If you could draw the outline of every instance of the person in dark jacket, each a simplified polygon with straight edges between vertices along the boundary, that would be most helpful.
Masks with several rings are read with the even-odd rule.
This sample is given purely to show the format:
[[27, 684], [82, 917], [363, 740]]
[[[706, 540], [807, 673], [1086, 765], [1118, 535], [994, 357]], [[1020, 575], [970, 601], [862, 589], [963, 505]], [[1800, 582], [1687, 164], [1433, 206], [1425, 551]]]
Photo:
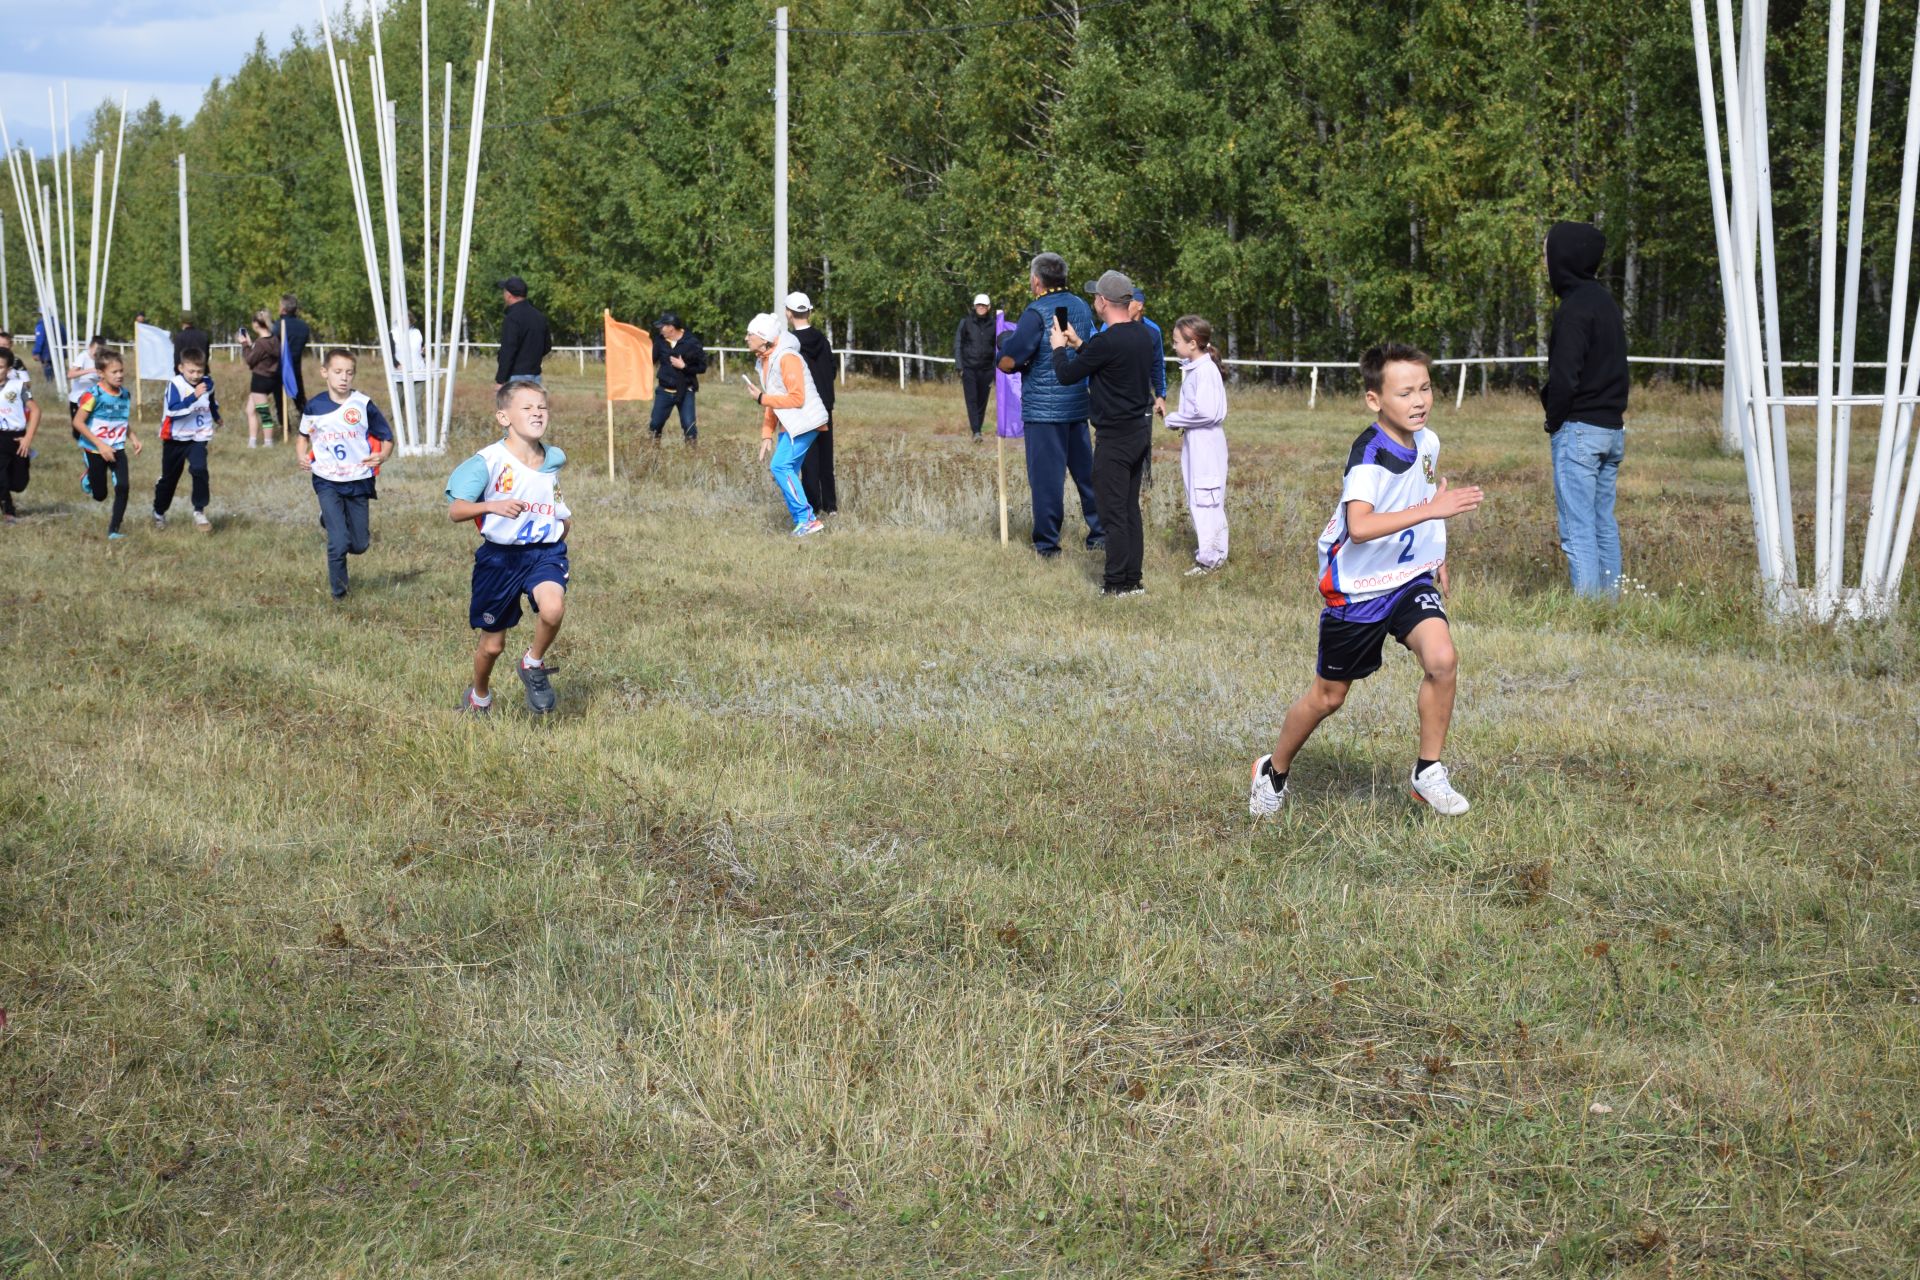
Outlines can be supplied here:
[[961, 380], [970, 430], [976, 443], [982, 439], [982, 426], [990, 391], [994, 383], [997, 338], [990, 297], [983, 293], [975, 296], [969, 313], [959, 321], [954, 340], [954, 358]]
[[48, 328], [44, 316], [38, 316], [34, 327], [32, 352], [35, 358], [41, 365], [44, 380], [48, 386], [54, 385], [54, 373]]
[[498, 282], [506, 307], [501, 332], [495, 391], [512, 381], [524, 381], [541, 384], [542, 361], [553, 345], [547, 317], [527, 301], [527, 285], [521, 277], [511, 276]]
[[172, 336], [174, 372], [178, 373], [183, 353], [192, 350], [211, 355], [211, 334], [195, 325], [192, 315], [183, 312], [180, 318], [179, 326]]
[[1605, 250], [1605, 236], [1590, 223], [1558, 222], [1549, 230], [1545, 243], [1545, 260], [1551, 285], [1560, 300], [1549, 339], [1547, 376], [1540, 395], [1550, 438], [1559, 532], [1575, 594], [1617, 598], [1622, 570], [1620, 538], [1615, 513], [1616, 480], [1624, 449], [1624, 417], [1630, 392], [1626, 340], [1621, 309], [1596, 276]]
[[801, 356], [809, 371], [828, 416], [828, 423], [821, 428], [802, 461], [801, 478], [804, 495], [818, 517], [837, 513], [837, 490], [833, 460], [833, 413], [835, 401], [835, 361], [830, 339], [824, 331], [812, 327], [812, 303], [805, 293], [796, 291], [786, 297], [785, 306], [788, 323], [799, 345]]
[[707, 370], [707, 357], [700, 339], [686, 329], [677, 313], [666, 311], [656, 319], [652, 353], [655, 371], [656, 387], [649, 426], [654, 443], [660, 442], [667, 418], [677, 409], [685, 441], [689, 444], [697, 443], [697, 395], [699, 388], [699, 375]]
[[1050, 354], [1044, 350], [1059, 313], [1076, 333], [1091, 333], [1096, 322], [1088, 304], [1066, 289], [1067, 267], [1061, 255], [1047, 252], [1036, 255], [1030, 265], [1029, 287], [1034, 299], [1021, 315], [1014, 329], [1003, 337], [998, 364], [1001, 371], [1021, 374], [1021, 409], [1026, 460], [1032, 505], [1034, 551], [1044, 560], [1061, 555], [1060, 537], [1064, 514], [1063, 486], [1071, 475], [1087, 526], [1086, 549], [1104, 549], [1105, 537], [1093, 486], [1093, 449], [1087, 423], [1089, 399], [1085, 385], [1063, 384], [1056, 378]]
[[[306, 321], [298, 315], [299, 307], [297, 296], [286, 292], [280, 300], [279, 330], [283, 337], [283, 344], [291, 363], [295, 383], [294, 410], [303, 413], [307, 398], [304, 385], [303, 359], [311, 340], [311, 331]], [[283, 406], [282, 420], [288, 422], [290, 433], [294, 425], [292, 419], [285, 415]], [[276, 393], [277, 400], [284, 393]]]

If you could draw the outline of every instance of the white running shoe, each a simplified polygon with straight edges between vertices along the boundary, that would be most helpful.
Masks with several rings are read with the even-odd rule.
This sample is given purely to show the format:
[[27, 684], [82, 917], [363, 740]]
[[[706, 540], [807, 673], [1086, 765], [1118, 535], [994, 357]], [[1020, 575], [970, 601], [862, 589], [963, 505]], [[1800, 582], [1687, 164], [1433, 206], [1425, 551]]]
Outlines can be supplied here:
[[1255, 817], [1266, 816], [1278, 812], [1284, 805], [1289, 790], [1285, 783], [1277, 791], [1265, 771], [1265, 767], [1271, 759], [1270, 753], [1259, 758], [1252, 765], [1249, 804], [1249, 813]]
[[167, 524], [167, 520], [165, 515], [157, 510], [152, 512], [152, 519], [153, 527], [157, 530], [164, 530]]
[[196, 510], [193, 514], [193, 522], [198, 532], [207, 533], [212, 532], [212, 525], [204, 511]]
[[1415, 798], [1427, 804], [1437, 813], [1447, 816], [1458, 816], [1468, 812], [1470, 805], [1466, 798], [1452, 787], [1445, 765], [1437, 762], [1420, 774], [1411, 778], [1411, 791]]

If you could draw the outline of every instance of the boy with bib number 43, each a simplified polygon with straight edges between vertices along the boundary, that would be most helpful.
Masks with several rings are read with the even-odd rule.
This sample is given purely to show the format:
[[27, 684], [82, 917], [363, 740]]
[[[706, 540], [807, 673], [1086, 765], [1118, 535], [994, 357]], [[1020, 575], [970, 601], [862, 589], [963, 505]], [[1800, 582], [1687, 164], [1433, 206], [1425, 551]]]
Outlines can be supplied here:
[[1451, 490], [1438, 475], [1439, 440], [1426, 423], [1434, 401], [1427, 354], [1409, 345], [1390, 343], [1369, 349], [1359, 361], [1366, 403], [1377, 418], [1350, 447], [1339, 504], [1319, 539], [1320, 587], [1324, 599], [1315, 676], [1309, 688], [1288, 710], [1272, 753], [1253, 762], [1249, 808], [1255, 817], [1273, 813], [1284, 805], [1291, 762], [1318, 725], [1341, 707], [1352, 684], [1378, 671], [1388, 634], [1413, 653], [1425, 673], [1418, 693], [1419, 747], [1410, 779], [1411, 794], [1441, 815], [1466, 814], [1470, 803], [1451, 786], [1442, 756], [1453, 708], [1457, 660], [1444, 607], [1447, 588], [1446, 519], [1478, 508], [1483, 493], [1476, 485]]
[[464, 462], [453, 472], [446, 490], [453, 522], [474, 521], [481, 535], [472, 575], [470, 625], [481, 633], [473, 664], [473, 681], [462, 702], [463, 712], [484, 716], [492, 708], [491, 673], [505, 646], [505, 634], [520, 621], [522, 596], [530, 601], [536, 616], [535, 641], [516, 665], [530, 711], [539, 716], [552, 712], [557, 702], [545, 657], [563, 621], [569, 567], [566, 542], [572, 514], [557, 490], [557, 476], [566, 459], [559, 447], [544, 443], [549, 413], [546, 394], [538, 384], [516, 381], [505, 384], [496, 392], [496, 420], [506, 435]]
[[369, 502], [376, 497], [377, 470], [393, 450], [393, 434], [388, 421], [368, 396], [353, 389], [357, 361], [349, 350], [336, 348], [328, 351], [322, 365], [327, 391], [308, 400], [298, 429], [307, 442], [299, 452], [299, 465], [311, 474], [327, 538], [329, 585], [333, 599], [342, 599], [348, 592], [347, 556], [364, 554], [369, 547]]

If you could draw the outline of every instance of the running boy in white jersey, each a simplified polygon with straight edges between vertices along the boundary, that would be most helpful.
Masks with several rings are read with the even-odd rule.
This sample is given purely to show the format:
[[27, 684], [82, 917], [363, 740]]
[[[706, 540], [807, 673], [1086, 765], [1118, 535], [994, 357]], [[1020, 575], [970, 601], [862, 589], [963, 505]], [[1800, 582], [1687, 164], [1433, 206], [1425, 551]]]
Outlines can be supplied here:
[[8, 525], [18, 520], [13, 497], [28, 487], [33, 444], [41, 413], [32, 396], [29, 375], [19, 364], [9, 342], [0, 346], [0, 513]]
[[161, 472], [154, 491], [153, 524], [162, 530], [183, 470], [190, 475], [193, 522], [198, 532], [211, 532], [212, 527], [205, 510], [210, 500], [208, 445], [216, 428], [223, 421], [207, 366], [206, 352], [196, 348], [182, 351], [178, 370], [165, 388], [163, 416], [160, 427], [162, 447]]
[[357, 360], [350, 350], [335, 348], [328, 351], [322, 364], [327, 390], [307, 401], [298, 430], [307, 440], [298, 452], [300, 468], [310, 471], [326, 532], [329, 585], [333, 599], [342, 599], [348, 592], [347, 556], [364, 554], [370, 542], [369, 502], [376, 497], [377, 470], [393, 448], [393, 435], [387, 420], [368, 396], [353, 389]]
[[1479, 487], [1449, 489], [1443, 478], [1436, 484], [1439, 441], [1426, 424], [1433, 402], [1428, 356], [1417, 348], [1392, 342], [1368, 350], [1359, 361], [1367, 404], [1377, 419], [1355, 441], [1349, 453], [1340, 501], [1319, 540], [1320, 587], [1324, 600], [1316, 674], [1310, 687], [1289, 709], [1272, 753], [1253, 762], [1249, 808], [1256, 817], [1276, 812], [1285, 802], [1290, 764], [1318, 725], [1340, 708], [1353, 682], [1377, 672], [1389, 633], [1420, 660], [1425, 675], [1419, 691], [1419, 748], [1410, 783], [1414, 796], [1444, 815], [1465, 814], [1470, 805], [1451, 785], [1441, 760], [1454, 701], [1456, 657], [1442, 600], [1448, 586], [1445, 519], [1475, 509], [1483, 498]]
[[557, 490], [557, 476], [566, 459], [559, 447], [542, 443], [548, 424], [547, 395], [537, 383], [509, 382], [496, 391], [496, 420], [506, 433], [503, 439], [484, 448], [454, 471], [446, 490], [453, 522], [474, 521], [481, 535], [472, 575], [470, 625], [482, 633], [474, 658], [472, 684], [462, 700], [463, 711], [485, 715], [492, 707], [491, 673], [505, 646], [505, 633], [520, 621], [522, 595], [531, 602], [537, 619], [534, 642], [517, 665], [530, 711], [539, 716], [552, 712], [556, 702], [545, 657], [562, 623], [569, 567], [566, 542], [572, 514]]

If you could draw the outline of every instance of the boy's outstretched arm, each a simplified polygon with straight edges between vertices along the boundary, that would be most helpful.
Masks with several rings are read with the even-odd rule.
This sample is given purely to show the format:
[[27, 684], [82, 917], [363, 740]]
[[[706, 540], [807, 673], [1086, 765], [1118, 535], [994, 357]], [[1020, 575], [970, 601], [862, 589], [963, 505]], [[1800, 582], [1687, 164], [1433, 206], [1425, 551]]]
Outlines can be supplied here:
[[1388, 537], [1432, 519], [1444, 519], [1476, 509], [1484, 498], [1480, 486], [1467, 486], [1452, 490], [1443, 476], [1433, 497], [1423, 503], [1397, 511], [1383, 513], [1375, 511], [1371, 503], [1356, 499], [1347, 502], [1346, 521], [1352, 540], [1357, 543]]
[[484, 502], [455, 499], [450, 502], [449, 517], [453, 523], [465, 523], [489, 514], [498, 515], [507, 519], [516, 519], [524, 509], [524, 505], [516, 500], [506, 499]]

